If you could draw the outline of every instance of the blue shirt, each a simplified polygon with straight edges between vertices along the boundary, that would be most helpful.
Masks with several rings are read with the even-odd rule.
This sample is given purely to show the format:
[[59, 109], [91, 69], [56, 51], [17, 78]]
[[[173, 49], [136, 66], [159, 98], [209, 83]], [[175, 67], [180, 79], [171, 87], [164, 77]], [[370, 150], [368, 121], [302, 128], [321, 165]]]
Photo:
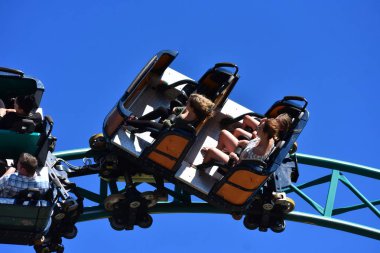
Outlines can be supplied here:
[[45, 193], [49, 188], [49, 181], [40, 176], [26, 177], [28, 176], [19, 175], [18, 173], [14, 173], [12, 174], [3, 176], [0, 180], [0, 197], [9, 198], [11, 198], [18, 194], [21, 191], [30, 188], [37, 188], [42, 192], [40, 193]]

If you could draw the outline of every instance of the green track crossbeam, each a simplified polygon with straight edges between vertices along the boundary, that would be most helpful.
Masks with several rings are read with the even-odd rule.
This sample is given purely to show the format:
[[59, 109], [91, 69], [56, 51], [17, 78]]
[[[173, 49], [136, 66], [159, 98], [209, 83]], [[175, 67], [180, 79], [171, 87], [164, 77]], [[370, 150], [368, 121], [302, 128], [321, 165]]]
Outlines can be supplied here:
[[[375, 239], [380, 241], [380, 229], [374, 228], [335, 218], [333, 216], [366, 208], [373, 212], [375, 216], [380, 217], [380, 212], [376, 206], [380, 204], [380, 200], [369, 201], [347, 178], [342, 172], [349, 173], [380, 180], [380, 170], [375, 168], [365, 166], [327, 158], [303, 154], [296, 154], [297, 159], [299, 164], [315, 166], [332, 170], [330, 175], [322, 177], [300, 185], [292, 185], [287, 189], [283, 189], [287, 194], [291, 193], [297, 195], [316, 210], [320, 215], [306, 213], [294, 211], [285, 216], [287, 220], [315, 225], [347, 232]], [[97, 219], [108, 218], [109, 214], [103, 208], [102, 204], [104, 199], [107, 195], [109, 188], [111, 193], [117, 191], [116, 183], [110, 183], [100, 180], [99, 193], [93, 193], [85, 189], [79, 189], [84, 197], [98, 204], [98, 206], [84, 207], [84, 213], [80, 216], [80, 221], [88, 221]], [[165, 203], [159, 203], [149, 211], [153, 214], [166, 213], [216, 213], [223, 214], [224, 212], [206, 203], [193, 203], [184, 205], [175, 200], [173, 202]], [[362, 201], [360, 204], [344, 207], [335, 207], [335, 197], [337, 193], [339, 181], [340, 182]], [[325, 207], [323, 207], [302, 191], [305, 189], [325, 183], [329, 183], [328, 192]], [[81, 159], [86, 157], [91, 158], [93, 153], [88, 149], [67, 150], [53, 154], [67, 161]], [[176, 189], [179, 193], [181, 189]], [[190, 196], [183, 196], [188, 198]]]

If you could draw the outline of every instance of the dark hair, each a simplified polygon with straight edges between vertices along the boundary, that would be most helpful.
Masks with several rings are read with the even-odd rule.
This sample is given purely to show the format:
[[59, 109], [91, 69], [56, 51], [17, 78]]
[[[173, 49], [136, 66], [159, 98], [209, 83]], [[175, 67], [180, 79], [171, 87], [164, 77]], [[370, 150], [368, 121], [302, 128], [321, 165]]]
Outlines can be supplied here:
[[277, 120], [279, 127], [279, 131], [278, 136], [280, 139], [284, 138], [284, 137], [286, 133], [289, 129], [291, 125], [292, 121], [290, 117], [287, 113], [283, 113], [279, 115], [275, 118]]
[[277, 138], [279, 131], [279, 124], [277, 120], [272, 118], [271, 118], [266, 121], [264, 126], [263, 128], [263, 132], [265, 132], [267, 134], [269, 139], [272, 138]]
[[20, 166], [24, 168], [29, 176], [33, 176], [36, 171], [38, 164], [38, 162], [36, 158], [32, 155], [28, 153], [22, 153], [19, 157], [18, 161], [20, 164]]
[[19, 96], [16, 98], [16, 102], [19, 107], [28, 115], [35, 106], [35, 100], [33, 95], [27, 95], [25, 96]]

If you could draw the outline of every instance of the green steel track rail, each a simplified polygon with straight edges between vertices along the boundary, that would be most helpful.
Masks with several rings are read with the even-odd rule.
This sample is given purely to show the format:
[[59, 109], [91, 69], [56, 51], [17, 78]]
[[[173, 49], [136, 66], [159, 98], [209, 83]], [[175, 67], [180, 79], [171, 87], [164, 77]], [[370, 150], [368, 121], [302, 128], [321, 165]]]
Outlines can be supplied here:
[[[315, 166], [332, 170], [330, 174], [319, 178], [306, 183], [296, 185], [292, 184], [289, 188], [283, 190], [288, 194], [291, 193], [297, 195], [316, 210], [317, 214], [312, 214], [294, 211], [285, 216], [287, 220], [315, 225], [343, 231], [375, 239], [380, 240], [380, 229], [334, 218], [333, 216], [366, 208], [373, 212], [376, 217], [380, 218], [380, 211], [376, 206], [380, 204], [380, 199], [376, 200], [370, 200], [363, 195], [348, 179], [343, 173], [349, 173], [380, 180], [380, 170], [369, 167], [337, 160], [303, 154], [295, 154], [299, 164]], [[108, 195], [108, 189], [111, 193], [115, 193], [119, 191], [116, 182], [107, 182], [101, 179], [99, 193], [95, 193], [85, 189], [78, 187], [79, 193], [85, 198], [98, 204], [96, 206], [84, 207], [84, 213], [80, 216], [80, 221], [86, 221], [104, 218], [108, 218], [109, 214], [103, 209], [103, 201]], [[173, 202], [159, 203], [149, 211], [153, 214], [164, 213], [225, 213], [205, 202], [184, 204], [177, 200], [183, 198], [188, 200], [191, 198], [176, 188], [172, 195], [178, 194], [178, 199], [175, 197]], [[339, 181], [345, 186], [359, 199], [361, 203], [356, 205], [341, 207], [335, 207], [335, 198], [337, 193]], [[324, 207], [314, 200], [303, 191], [304, 189], [323, 184], [329, 184], [326, 202]], [[77, 149], [68, 151], [56, 152], [54, 155], [67, 161], [93, 157], [89, 149]], [[140, 182], [149, 182], [149, 178], [140, 178]]]

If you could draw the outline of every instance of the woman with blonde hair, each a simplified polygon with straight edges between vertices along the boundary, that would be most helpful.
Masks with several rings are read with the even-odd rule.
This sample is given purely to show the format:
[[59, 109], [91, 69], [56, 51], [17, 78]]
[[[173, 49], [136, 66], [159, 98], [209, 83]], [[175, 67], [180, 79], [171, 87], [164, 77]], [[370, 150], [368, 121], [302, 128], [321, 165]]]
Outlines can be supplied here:
[[[180, 127], [188, 125], [195, 127], [202, 121], [206, 118], [212, 116], [214, 107], [214, 103], [204, 96], [199, 94], [191, 94], [186, 104], [186, 106], [182, 107], [176, 107], [171, 111], [172, 115], [168, 112], [166, 108], [160, 107], [149, 113], [139, 118], [133, 116], [125, 120], [125, 124], [137, 128], [151, 128], [156, 130], [160, 130], [169, 127], [173, 125]], [[158, 122], [150, 121], [158, 118], [164, 119]]]

